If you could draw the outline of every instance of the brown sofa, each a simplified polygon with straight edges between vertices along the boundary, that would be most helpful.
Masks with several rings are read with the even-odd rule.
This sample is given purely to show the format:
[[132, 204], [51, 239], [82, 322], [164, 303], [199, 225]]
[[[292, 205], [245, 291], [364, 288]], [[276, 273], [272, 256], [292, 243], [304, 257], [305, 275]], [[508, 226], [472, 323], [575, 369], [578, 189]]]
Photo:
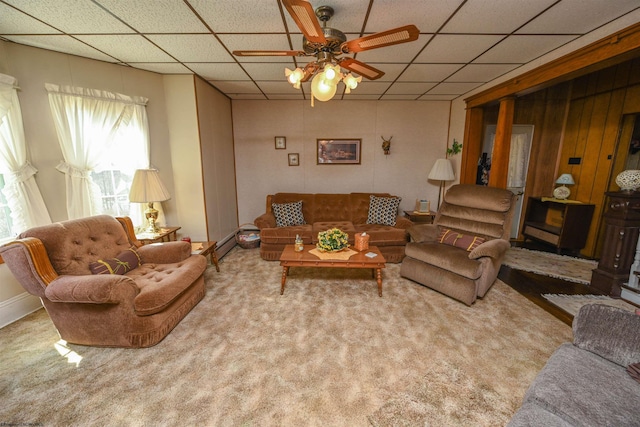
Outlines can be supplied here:
[[[204, 275], [207, 264], [206, 257], [191, 254], [191, 244], [182, 241], [140, 246], [134, 234], [130, 219], [101, 215], [33, 228], [21, 234], [17, 240], [0, 247], [0, 253], [11, 271], [23, 287], [30, 293], [39, 297], [62, 338], [68, 342], [83, 345], [114, 347], [149, 347], [161, 341], [205, 295]], [[111, 263], [110, 269], [125, 268], [122, 262], [127, 260], [126, 269], [132, 268], [124, 274], [95, 274], [107, 268], [105, 263]]]
[[[365, 232], [370, 236], [369, 245], [378, 247], [388, 263], [400, 263], [404, 256], [404, 248], [408, 240], [407, 229], [414, 224], [407, 218], [396, 214], [396, 225], [367, 224], [371, 195], [379, 197], [394, 197], [386, 193], [315, 194], [293, 193], [278, 193], [266, 197], [266, 212], [254, 220], [254, 224], [260, 229], [261, 244], [260, 253], [262, 258], [266, 260], [278, 260], [285, 246], [294, 243], [296, 235], [300, 235], [305, 244], [316, 244], [318, 232], [323, 231], [336, 227], [348, 233], [350, 245], [354, 245], [355, 233]], [[293, 226], [276, 227], [276, 219], [272, 209], [272, 203], [280, 204], [291, 203], [302, 201], [302, 211], [306, 224]]]

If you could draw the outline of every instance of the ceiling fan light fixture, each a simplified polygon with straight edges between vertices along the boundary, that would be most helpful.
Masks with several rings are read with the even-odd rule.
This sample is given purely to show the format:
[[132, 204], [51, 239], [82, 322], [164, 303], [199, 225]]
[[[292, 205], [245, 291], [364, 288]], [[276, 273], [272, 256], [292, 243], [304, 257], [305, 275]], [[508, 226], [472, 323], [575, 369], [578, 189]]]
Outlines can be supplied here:
[[322, 102], [328, 101], [332, 99], [335, 94], [337, 89], [337, 85], [326, 77], [324, 70], [323, 72], [316, 74], [312, 81], [311, 88], [312, 96]]
[[344, 77], [343, 82], [345, 84], [346, 88], [345, 93], [349, 94], [351, 90], [356, 88], [361, 81], [362, 80], [362, 76], [357, 77], [357, 79], [351, 72]]
[[285, 77], [286, 75], [288, 81], [292, 84], [295, 89], [300, 89], [300, 84], [304, 76], [304, 71], [300, 68], [296, 68], [295, 70], [291, 70], [287, 68], [285, 68]]

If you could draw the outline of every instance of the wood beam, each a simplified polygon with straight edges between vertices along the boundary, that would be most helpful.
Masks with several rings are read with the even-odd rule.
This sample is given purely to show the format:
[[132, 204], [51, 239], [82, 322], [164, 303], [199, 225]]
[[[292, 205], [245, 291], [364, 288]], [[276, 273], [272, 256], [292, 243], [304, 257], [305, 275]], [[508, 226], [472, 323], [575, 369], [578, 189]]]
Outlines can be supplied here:
[[477, 163], [482, 151], [482, 136], [483, 118], [484, 112], [482, 108], [472, 108], [466, 110], [466, 115], [462, 156], [460, 175], [460, 183], [469, 184], [476, 184]]
[[515, 106], [515, 97], [508, 97], [501, 100], [492, 155], [491, 160], [491, 169], [489, 177], [489, 187], [506, 188], [507, 184], [509, 161], [511, 138]]

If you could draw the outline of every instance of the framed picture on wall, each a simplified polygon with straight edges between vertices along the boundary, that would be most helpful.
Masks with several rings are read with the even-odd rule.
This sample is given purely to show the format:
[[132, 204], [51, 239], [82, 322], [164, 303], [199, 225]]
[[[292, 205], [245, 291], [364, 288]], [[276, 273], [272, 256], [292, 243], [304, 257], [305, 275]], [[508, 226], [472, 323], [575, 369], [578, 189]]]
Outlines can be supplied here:
[[317, 164], [361, 164], [361, 139], [317, 139]]
[[288, 165], [291, 166], [299, 166], [299, 153], [289, 153], [288, 156]]
[[282, 136], [276, 136], [275, 139], [275, 149], [286, 149], [286, 137]]

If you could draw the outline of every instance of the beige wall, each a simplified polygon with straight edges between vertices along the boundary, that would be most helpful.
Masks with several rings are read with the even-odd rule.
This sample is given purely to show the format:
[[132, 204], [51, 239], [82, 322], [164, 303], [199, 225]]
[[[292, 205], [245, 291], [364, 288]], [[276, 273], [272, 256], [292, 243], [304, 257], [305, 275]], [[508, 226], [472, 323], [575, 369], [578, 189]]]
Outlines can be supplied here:
[[[374, 101], [332, 101], [311, 107], [308, 101], [233, 101], [233, 115], [238, 195], [239, 223], [251, 222], [265, 210], [265, 196], [276, 192], [337, 193], [366, 191], [387, 192], [403, 197], [401, 209], [413, 210], [416, 198], [429, 198], [435, 208], [438, 192], [438, 182], [427, 182], [427, 176], [436, 159], [445, 157], [450, 102]], [[361, 165], [316, 165], [316, 142], [317, 138], [362, 138]], [[381, 135], [387, 138], [393, 136], [390, 155], [383, 155]], [[275, 150], [274, 136], [286, 136], [286, 150]], [[288, 166], [288, 153], [300, 153], [300, 166]], [[449, 136], [451, 140], [455, 137], [461, 141], [461, 133]]]

